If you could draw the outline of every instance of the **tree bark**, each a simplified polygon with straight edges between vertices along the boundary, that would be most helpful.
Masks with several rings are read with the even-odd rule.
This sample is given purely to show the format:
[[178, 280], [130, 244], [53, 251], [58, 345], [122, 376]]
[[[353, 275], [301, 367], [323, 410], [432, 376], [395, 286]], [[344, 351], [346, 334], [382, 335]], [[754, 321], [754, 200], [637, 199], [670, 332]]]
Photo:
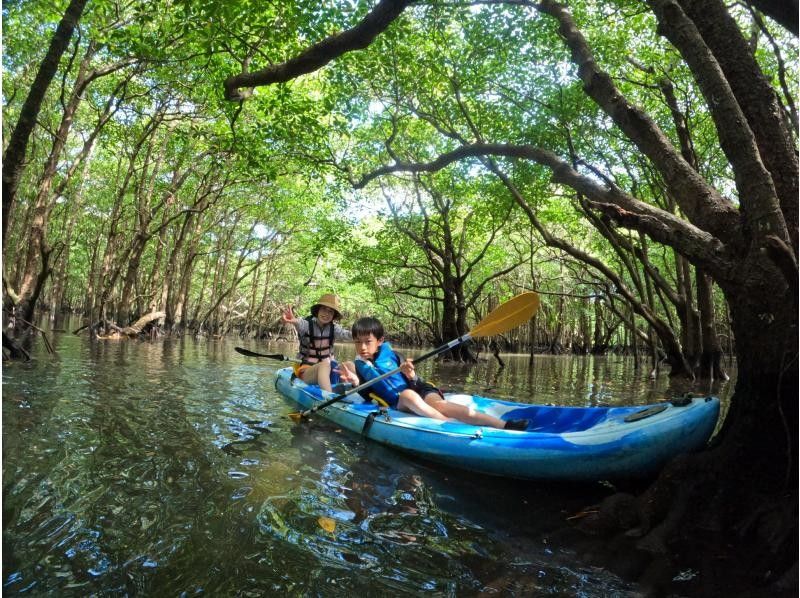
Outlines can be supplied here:
[[[681, 4], [722, 70], [736, 102], [746, 119], [747, 127], [738, 126], [752, 132], [753, 151], [758, 160], [763, 162], [763, 171], [759, 172], [768, 184], [760, 185], [759, 189], [771, 185], [773, 190], [766, 189], [767, 201], [771, 203], [771, 195], [777, 195], [785, 230], [777, 223], [774, 234], [782, 238], [791, 240], [790, 244], [796, 256], [798, 249], [798, 176], [790, 174], [798, 172], [798, 157], [793, 135], [786, 122], [781, 116], [782, 110], [780, 101], [769, 80], [758, 66], [754, 54], [750, 52], [740, 31], [724, 4], [717, 0], [699, 6], [697, 2], [681, 0]], [[797, 0], [783, 0], [786, 7], [792, 7], [796, 35], [797, 17]], [[728, 149], [722, 144], [727, 154], [737, 155], [745, 152], [743, 147], [735, 146]]]
[[73, 89], [65, 106], [59, 126], [55, 134], [48, 158], [44, 164], [32, 210], [32, 217], [29, 226], [25, 264], [20, 283], [18, 308], [25, 320], [32, 321], [34, 311], [41, 289], [38, 284], [49, 276], [50, 272], [40, 272], [39, 268], [49, 262], [41, 260], [41, 256], [50, 252], [47, 242], [49, 219], [54, 203], [51, 191], [59, 160], [66, 145], [75, 114], [82, 100], [85, 89], [93, 79], [89, 66], [95, 52], [95, 46], [90, 43], [80, 64]]
[[65, 216], [64, 235], [64, 250], [59, 261], [60, 269], [56, 274], [52, 294], [51, 317], [57, 317], [57, 314], [63, 311], [62, 301], [66, 291], [69, 269], [72, 239], [83, 202], [83, 185], [91, 163], [91, 147], [85, 158], [80, 180], [77, 187], [73, 193], [70, 203], [71, 208]]
[[712, 279], [701, 270], [697, 270], [696, 274], [697, 288], [697, 301], [700, 314], [702, 337], [702, 350], [699, 365], [699, 376], [711, 380], [729, 380], [728, 376], [722, 367], [722, 350], [716, 330], [712, 285]]
[[796, 36], [798, 35], [798, 0], [748, 0], [747, 3], [776, 21]]
[[10, 136], [9, 141], [3, 156], [3, 170], [2, 239], [6, 240], [17, 191], [24, 167], [28, 142], [36, 123], [44, 97], [57, 70], [61, 58], [83, 13], [87, 0], [71, 0], [54, 34], [47, 52], [41, 64], [21, 111], [19, 119]]

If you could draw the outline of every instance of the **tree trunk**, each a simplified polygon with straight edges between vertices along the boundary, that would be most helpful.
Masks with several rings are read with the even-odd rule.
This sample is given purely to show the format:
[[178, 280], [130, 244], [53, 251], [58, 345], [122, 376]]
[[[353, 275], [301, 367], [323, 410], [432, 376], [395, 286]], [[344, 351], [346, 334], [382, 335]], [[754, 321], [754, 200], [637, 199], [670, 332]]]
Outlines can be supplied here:
[[257, 299], [262, 271], [261, 267], [263, 255], [263, 248], [260, 248], [256, 262], [260, 265], [254, 270], [251, 284], [249, 301], [248, 302], [244, 325], [240, 333], [242, 336], [251, 336], [252, 330], [257, 329]]
[[[190, 298], [188, 292], [184, 296], [184, 312], [191, 320], [191, 324], [196, 333], [201, 333], [204, 323], [200, 321], [200, 312], [203, 306], [203, 302], [207, 292], [209, 275], [212, 268], [208, 259], [205, 259], [203, 265], [203, 276], [199, 294], [193, 310], [189, 312]], [[193, 264], [195, 263], [194, 258], [197, 256], [191, 255]]]
[[601, 302], [597, 299], [593, 300], [594, 307], [594, 328], [592, 350], [592, 354], [602, 354], [606, 349], [603, 345], [603, 322], [601, 310]]
[[686, 359], [693, 371], [698, 367], [702, 343], [700, 335], [700, 316], [694, 304], [694, 294], [692, 284], [692, 269], [686, 258], [680, 257], [678, 263], [678, 270], [680, 274], [679, 282], [680, 286], [679, 290], [682, 300], [679, 311], [679, 316], [682, 324], [681, 341]]
[[[771, 281], [763, 279], [763, 273], [751, 269], [750, 278], [742, 285], [723, 285], [730, 308], [736, 340], [738, 368], [736, 395], [721, 435], [722, 440], [756, 454], [742, 454], [743, 461], [741, 465], [760, 478], [769, 479], [772, 483], [763, 489], [779, 490], [785, 486], [797, 490], [797, 426], [798, 422], [797, 355], [797, 305], [783, 281], [777, 276]], [[758, 438], [758, 450], [752, 451], [754, 438]], [[763, 430], [776, 430], [774, 434], [763, 434]]]
[[712, 279], [701, 270], [697, 268], [696, 272], [697, 290], [697, 301], [700, 313], [702, 336], [702, 350], [699, 363], [699, 377], [712, 380], [728, 380], [728, 376], [725, 372], [722, 365], [722, 350], [716, 330], [712, 285]]
[[[736, 284], [723, 286], [733, 317], [739, 369], [735, 392], [722, 428], [709, 452], [681, 458], [671, 463], [637, 502], [647, 533], [638, 543], [642, 546], [661, 546], [676, 553], [691, 553], [698, 537], [716, 536], [717, 545], [733, 547], [740, 560], [730, 563], [754, 584], [766, 587], [797, 564], [798, 410], [796, 307], [782, 279], [763, 275], [772, 268], [762, 262], [760, 268], [752, 269]], [[679, 503], [703, 505], [695, 511], [672, 512]]]
[[70, 202], [71, 209], [66, 210], [64, 230], [63, 234], [65, 247], [59, 262], [59, 269], [56, 275], [53, 287], [51, 319], [57, 318], [63, 310], [63, 301], [66, 290], [69, 271], [72, 239], [75, 227], [80, 216], [80, 211], [83, 205], [83, 196], [84, 184], [90, 168], [93, 145], [86, 152], [86, 153], [80, 178]]
[[[466, 308], [463, 298], [463, 290], [459, 288], [459, 280], [446, 276], [442, 288], [443, 294], [441, 314], [441, 338], [436, 339], [436, 344], [441, 344], [457, 338], [468, 332], [466, 325]], [[461, 362], [474, 362], [475, 358], [467, 346], [463, 344], [442, 354], [441, 358]]]
[[[148, 230], [154, 214], [151, 203], [154, 187], [168, 143], [167, 138], [160, 144], [160, 150], [151, 171], [149, 167], [152, 152], [155, 145], [159, 145], [154, 135], [147, 148], [141, 170], [141, 174], [135, 187], [134, 194], [136, 198], [135, 214], [136, 230], [129, 245], [125, 274], [122, 279], [122, 288], [116, 314], [117, 322], [127, 326], [131, 310], [131, 296], [138, 273], [142, 255], [147, 244], [152, 235]], [[173, 186], [177, 175], [177, 171], [173, 171]]]
[[[186, 216], [168, 258], [165, 270], [163, 286], [161, 292], [161, 299], [166, 315], [164, 324], [166, 329], [171, 329], [181, 321], [181, 309], [184, 286], [187, 290], [189, 274], [192, 270], [194, 255], [201, 228], [201, 217], [190, 212]], [[184, 258], [180, 278], [175, 277], [178, 261], [182, 256], [182, 250], [192, 229], [189, 247]]]
[[54, 205], [54, 198], [51, 193], [54, 178], [73, 123], [74, 117], [82, 100], [84, 91], [89, 83], [89, 64], [94, 54], [94, 46], [90, 43], [80, 64], [73, 89], [65, 106], [59, 126], [55, 134], [49, 155], [44, 165], [33, 206], [32, 217], [29, 227], [27, 249], [24, 269], [19, 288], [19, 307], [25, 320], [32, 321], [36, 301], [42, 289], [36, 285], [40, 281], [44, 281], [50, 273], [38, 269], [46, 263], [40, 259], [42, 255], [50, 252], [47, 242], [47, 234], [50, 214]]
[[12, 132], [3, 157], [3, 170], [2, 237], [4, 241], [7, 237], [11, 213], [13, 209], [17, 191], [24, 167], [28, 142], [36, 123], [44, 97], [57, 70], [61, 57], [65, 51], [88, 0], [71, 0], [54, 34], [49, 47], [23, 106], [17, 123]]
[[578, 352], [581, 354], [586, 354], [590, 352], [592, 334], [591, 331], [590, 318], [588, 313], [590, 309], [590, 299], [583, 299], [580, 306], [579, 323], [579, 333]]

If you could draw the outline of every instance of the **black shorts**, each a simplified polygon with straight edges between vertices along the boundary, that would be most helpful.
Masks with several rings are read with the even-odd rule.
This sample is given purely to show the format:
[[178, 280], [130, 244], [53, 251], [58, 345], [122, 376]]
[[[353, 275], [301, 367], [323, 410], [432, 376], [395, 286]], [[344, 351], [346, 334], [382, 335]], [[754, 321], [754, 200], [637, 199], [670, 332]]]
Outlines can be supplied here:
[[428, 395], [432, 393], [438, 394], [443, 399], [445, 399], [440, 389], [418, 377], [418, 379], [409, 383], [409, 388], [415, 391], [424, 399]]

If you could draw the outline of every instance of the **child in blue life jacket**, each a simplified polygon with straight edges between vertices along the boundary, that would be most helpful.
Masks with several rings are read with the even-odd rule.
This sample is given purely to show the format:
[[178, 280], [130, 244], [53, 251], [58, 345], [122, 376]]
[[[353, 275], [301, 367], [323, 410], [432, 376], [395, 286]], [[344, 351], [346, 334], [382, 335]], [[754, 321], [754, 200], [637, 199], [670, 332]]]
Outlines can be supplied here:
[[417, 376], [412, 359], [404, 359], [392, 349], [390, 344], [384, 340], [384, 328], [380, 321], [370, 316], [356, 320], [351, 329], [357, 356], [351, 367], [349, 362], [341, 371], [341, 380], [357, 385], [399, 367], [402, 371], [377, 382], [360, 393], [369, 400], [372, 393], [393, 408], [440, 420], [454, 419], [468, 424], [512, 430], [525, 430], [529, 420], [504, 420], [475, 410], [470, 407], [446, 401], [440, 390]]
[[291, 305], [286, 308], [282, 317], [284, 322], [292, 324], [296, 330], [301, 344], [297, 357], [302, 362], [294, 366], [295, 375], [308, 384], [318, 384], [322, 389], [330, 392], [332, 388], [332, 372], [335, 378], [338, 377], [339, 371], [333, 354], [334, 340], [350, 340], [352, 333], [335, 322], [341, 319], [341, 310], [337, 296], [333, 294], [324, 294], [311, 308], [311, 315], [305, 318], [295, 317]]

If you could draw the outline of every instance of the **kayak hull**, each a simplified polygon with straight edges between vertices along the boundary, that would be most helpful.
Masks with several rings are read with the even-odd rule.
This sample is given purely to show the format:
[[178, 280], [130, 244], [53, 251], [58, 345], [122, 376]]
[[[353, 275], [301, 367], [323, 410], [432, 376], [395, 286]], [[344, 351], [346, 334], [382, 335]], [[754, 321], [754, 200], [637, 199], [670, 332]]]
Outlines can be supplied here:
[[[447, 400], [467, 405], [505, 420], [522, 418], [531, 420], [526, 431], [510, 431], [452, 421], [440, 421], [390, 409], [379, 412], [373, 404], [361, 402], [360, 396], [348, 397], [315, 413], [342, 427], [398, 450], [446, 465], [491, 475], [524, 479], [545, 479], [569, 481], [609, 480], [642, 477], [654, 474], [669, 460], [678, 454], [695, 451], [704, 447], [715, 428], [721, 406], [717, 397], [695, 398], [681, 406], [667, 402], [655, 405], [626, 407], [559, 407], [518, 403], [471, 395], [446, 393]], [[275, 382], [277, 391], [306, 410], [334, 396], [291, 376], [291, 367], [277, 371]]]

